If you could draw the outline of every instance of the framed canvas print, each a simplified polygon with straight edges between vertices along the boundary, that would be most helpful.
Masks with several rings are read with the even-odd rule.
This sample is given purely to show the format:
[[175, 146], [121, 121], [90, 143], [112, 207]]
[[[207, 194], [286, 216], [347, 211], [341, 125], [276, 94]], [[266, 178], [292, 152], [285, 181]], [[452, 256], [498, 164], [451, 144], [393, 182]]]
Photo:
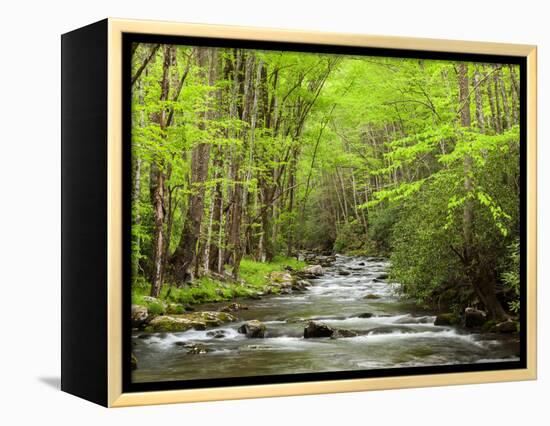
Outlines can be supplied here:
[[534, 379], [536, 375], [536, 54], [535, 46], [340, 34], [110, 19], [62, 35], [62, 390], [106, 406], [116, 406]]

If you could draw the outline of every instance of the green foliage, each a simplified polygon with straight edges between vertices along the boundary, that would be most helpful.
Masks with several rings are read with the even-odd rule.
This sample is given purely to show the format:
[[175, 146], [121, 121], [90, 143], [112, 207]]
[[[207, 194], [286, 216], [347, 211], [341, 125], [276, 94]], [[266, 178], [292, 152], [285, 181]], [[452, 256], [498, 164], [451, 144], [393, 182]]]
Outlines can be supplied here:
[[252, 287], [261, 288], [267, 284], [268, 282], [267, 278], [271, 272], [284, 270], [287, 266], [297, 270], [302, 268], [306, 265], [303, 261], [299, 261], [294, 258], [289, 258], [281, 256], [277, 256], [270, 262], [259, 262], [248, 259], [243, 259], [240, 266], [241, 276], [246, 283]]
[[460, 240], [458, 230], [445, 229], [445, 221], [447, 206], [445, 199], [446, 187], [442, 185], [430, 184], [411, 199], [402, 204], [401, 219], [394, 226], [392, 234], [391, 273], [392, 279], [403, 284], [402, 290], [407, 297], [411, 297], [421, 303], [434, 304], [443, 287], [456, 283], [463, 282], [465, 278], [459, 257], [452, 251], [451, 246], [459, 246]]
[[[266, 287], [266, 275], [287, 265], [298, 268], [304, 265], [283, 257], [303, 248], [392, 256], [392, 278], [403, 283], [404, 295], [429, 304], [446, 303], [457, 312], [466, 304], [476, 302], [471, 285], [479, 279], [499, 279], [494, 284], [508, 288], [510, 309], [517, 313], [519, 288], [519, 248], [509, 246], [519, 238], [519, 112], [512, 66], [466, 63], [469, 91], [466, 103], [461, 95], [456, 63], [447, 61], [232, 49], [216, 49], [208, 66], [199, 65], [196, 48], [175, 45], [166, 70], [167, 47], [162, 45], [132, 89], [132, 163], [134, 192], [132, 206], [132, 272], [136, 297], [147, 294], [158, 243], [167, 258], [179, 247], [184, 226], [200, 218], [194, 255], [200, 279], [179, 288], [169, 284], [162, 289], [161, 299], [183, 304], [222, 300], [254, 294]], [[235, 259], [240, 259], [240, 283], [214, 281], [202, 270], [207, 246], [224, 250], [224, 267], [229, 272]], [[204, 175], [200, 182], [193, 181], [192, 171], [197, 169], [196, 147], [208, 146]], [[139, 44], [133, 57], [132, 68], [136, 73], [151, 46]], [[157, 176], [164, 178], [160, 211], [153, 208]], [[233, 223], [237, 224], [243, 253], [231, 253], [239, 247], [232, 238]], [[189, 207], [199, 198], [203, 211], [190, 218]], [[153, 240], [162, 214], [163, 243]], [[470, 109], [472, 123], [465, 125], [460, 117], [465, 107]], [[500, 87], [508, 97], [490, 98], [495, 86]], [[167, 97], [161, 98], [163, 80], [170, 82]], [[172, 114], [170, 126], [162, 126], [160, 118]], [[262, 263], [252, 260], [276, 255], [272, 262]], [[180, 94], [176, 83], [185, 75]], [[479, 86], [473, 83], [474, 71], [480, 80]], [[473, 237], [464, 237], [470, 227]]]
[[162, 302], [156, 301], [151, 301], [144, 298], [145, 294], [141, 294], [139, 290], [147, 290], [143, 287], [136, 289], [134, 286], [132, 294], [132, 303], [135, 304], [147, 307], [150, 314], [155, 315], [163, 315], [166, 311], [166, 307]]
[[336, 240], [333, 247], [335, 251], [339, 253], [362, 252], [366, 251], [368, 242], [365, 233], [363, 225], [356, 220], [352, 220], [349, 222], [345, 223], [340, 226]]
[[510, 310], [516, 314], [519, 314], [520, 308], [520, 251], [519, 240], [517, 239], [508, 246], [507, 267], [505, 271], [502, 275], [502, 279], [507, 289], [511, 291], [513, 295], [513, 299], [509, 303]]
[[374, 246], [374, 253], [381, 255], [389, 255], [391, 250], [392, 234], [394, 225], [397, 223], [401, 215], [401, 207], [395, 204], [391, 204], [386, 206], [380, 206], [369, 211], [369, 222], [368, 233], [369, 239]]

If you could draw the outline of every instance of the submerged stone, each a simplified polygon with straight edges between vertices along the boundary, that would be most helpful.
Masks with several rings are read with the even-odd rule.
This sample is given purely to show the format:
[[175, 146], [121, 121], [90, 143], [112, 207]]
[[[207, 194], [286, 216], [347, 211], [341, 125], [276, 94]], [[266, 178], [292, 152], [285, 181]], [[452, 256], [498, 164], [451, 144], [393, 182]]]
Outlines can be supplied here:
[[380, 299], [380, 296], [375, 294], [373, 294], [371, 293], [366, 295], [362, 298], [369, 300], [373, 300]]

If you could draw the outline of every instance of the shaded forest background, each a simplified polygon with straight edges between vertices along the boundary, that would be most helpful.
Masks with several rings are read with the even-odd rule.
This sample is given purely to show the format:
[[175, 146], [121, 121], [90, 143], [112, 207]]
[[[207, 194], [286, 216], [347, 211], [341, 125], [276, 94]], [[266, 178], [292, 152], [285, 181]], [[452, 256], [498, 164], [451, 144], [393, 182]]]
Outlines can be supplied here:
[[495, 320], [515, 314], [519, 309], [519, 67], [512, 65], [375, 57], [358, 57], [304, 53], [141, 44], [135, 44], [132, 59], [132, 260], [134, 292], [146, 292], [155, 297], [168, 297], [183, 288], [211, 286], [213, 282], [227, 282], [236, 287], [256, 278], [250, 271], [264, 271], [262, 264], [281, 268], [302, 250], [388, 256], [392, 262], [391, 279], [401, 283], [403, 294], [431, 307], [444, 305], [459, 312], [466, 306], [480, 306]]

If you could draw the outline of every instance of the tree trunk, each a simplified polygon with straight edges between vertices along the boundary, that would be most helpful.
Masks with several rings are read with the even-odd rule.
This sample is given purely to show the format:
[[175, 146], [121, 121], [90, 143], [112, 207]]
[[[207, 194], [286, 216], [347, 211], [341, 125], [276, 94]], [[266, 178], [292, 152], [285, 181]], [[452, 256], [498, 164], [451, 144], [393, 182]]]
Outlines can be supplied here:
[[[134, 226], [139, 226], [141, 222], [140, 208], [139, 205], [141, 190], [142, 158], [138, 155], [135, 162], [134, 175], [134, 185], [132, 197], [132, 205], [135, 210], [135, 214], [133, 216]], [[138, 276], [139, 264], [139, 256], [141, 252], [141, 240], [139, 234], [134, 237], [133, 245], [134, 244], [132, 251], [138, 254], [136, 259], [132, 258], [132, 279], [134, 279]], [[138, 85], [138, 95], [139, 103], [142, 107], [144, 103], [143, 94], [143, 88], [141, 82]], [[139, 115], [139, 126], [144, 129], [145, 126], [145, 115], [142, 108]]]
[[496, 133], [501, 133], [500, 121], [498, 117], [495, 105], [495, 101], [491, 87], [491, 80], [486, 72], [484, 77], [487, 79], [486, 85], [486, 89], [490, 107], [491, 113], [491, 117], [493, 128]]
[[[287, 209], [288, 217], [287, 242], [287, 249], [286, 251], [287, 257], [291, 257], [293, 253], [294, 237], [294, 219], [293, 215], [295, 194], [296, 174], [297, 162], [297, 148], [291, 148], [291, 153], [290, 164], [288, 170], [289, 174], [288, 183], [289, 192], [288, 211]], [[292, 143], [296, 143], [294, 140]]]
[[477, 64], [475, 67], [473, 85], [475, 88], [475, 96], [476, 118], [477, 126], [481, 133], [485, 133], [485, 121], [483, 109], [482, 94], [480, 84], [480, 75], [479, 70]]
[[[154, 160], [151, 166], [151, 173], [152, 199], [154, 215], [154, 236], [153, 267], [151, 291], [151, 296], [155, 297], [159, 297], [162, 287], [164, 271], [164, 260], [165, 238], [164, 232], [165, 210], [164, 202], [165, 192], [165, 183], [164, 166], [163, 161]], [[161, 88], [160, 101], [167, 101], [169, 94], [169, 70], [172, 60], [173, 51], [171, 46], [165, 44], [164, 48], [163, 71], [161, 82]], [[154, 113], [152, 119], [159, 125], [161, 137], [164, 141], [166, 137], [166, 127], [167, 113], [166, 109], [163, 105], [161, 111]]]
[[[191, 176], [190, 183], [193, 194], [189, 196], [189, 205], [179, 244], [173, 256], [173, 261], [175, 277], [180, 286], [194, 279], [193, 265], [196, 260], [202, 219], [204, 211], [204, 205], [205, 189], [204, 184], [208, 176], [208, 171], [210, 155], [210, 142], [201, 140], [192, 151], [191, 158]], [[201, 75], [200, 79], [211, 86], [216, 82], [218, 65], [217, 56], [217, 49], [202, 48], [197, 48], [197, 60]], [[209, 105], [198, 124], [199, 130], [206, 132], [206, 121], [211, 118], [212, 105]], [[208, 77], [206, 74], [206, 70], [210, 64]]]
[[510, 108], [508, 101], [508, 97], [506, 93], [504, 82], [502, 78], [501, 70], [500, 69], [495, 73], [495, 77], [499, 87], [504, 111], [504, 116], [506, 121], [503, 127], [506, 129], [512, 126], [512, 118]]
[[221, 247], [220, 239], [221, 239], [223, 229], [222, 225], [223, 195], [222, 184], [219, 180], [221, 178], [223, 171], [223, 164], [221, 147], [218, 147], [218, 154], [214, 163], [215, 172], [215, 176], [218, 180], [215, 187], [212, 196], [212, 204], [211, 227], [211, 233], [210, 246], [208, 256], [208, 269], [219, 272], [219, 268], [218, 264]]
[[519, 111], [518, 105], [519, 103], [518, 99], [519, 97], [519, 91], [517, 87], [517, 83], [515, 77], [514, 65], [509, 65], [510, 77], [510, 93], [512, 100], [512, 116], [513, 124], [515, 125], [519, 123], [519, 117], [518, 119]]
[[[463, 209], [463, 237], [464, 241], [462, 259], [465, 266], [466, 272], [470, 279], [471, 284], [492, 319], [500, 319], [505, 317], [506, 315], [496, 296], [494, 286], [494, 280], [488, 278], [491, 274], [478, 258], [479, 253], [475, 250], [473, 240], [474, 208], [473, 199], [474, 187], [472, 178], [473, 170], [473, 158], [469, 155], [465, 155], [464, 160], [464, 189], [466, 194], [466, 198]], [[468, 129], [471, 125], [471, 119], [469, 99], [468, 76], [468, 67], [466, 63], [459, 63], [459, 105], [461, 105], [460, 118], [460, 124], [463, 129]]]
[[496, 112], [496, 116], [498, 124], [498, 129], [499, 127], [498, 133], [502, 133], [505, 128], [503, 121], [500, 98], [500, 93], [498, 83], [498, 79], [495, 71], [492, 76], [493, 83], [494, 87], [494, 95]]
[[159, 297], [162, 287], [164, 271], [164, 262], [163, 258], [165, 241], [164, 240], [164, 192], [165, 188], [164, 177], [164, 173], [160, 170], [156, 164], [152, 164], [152, 172], [155, 176], [155, 180], [152, 198], [153, 198], [154, 222], [154, 241], [153, 264], [153, 268], [151, 292], [151, 297]]

